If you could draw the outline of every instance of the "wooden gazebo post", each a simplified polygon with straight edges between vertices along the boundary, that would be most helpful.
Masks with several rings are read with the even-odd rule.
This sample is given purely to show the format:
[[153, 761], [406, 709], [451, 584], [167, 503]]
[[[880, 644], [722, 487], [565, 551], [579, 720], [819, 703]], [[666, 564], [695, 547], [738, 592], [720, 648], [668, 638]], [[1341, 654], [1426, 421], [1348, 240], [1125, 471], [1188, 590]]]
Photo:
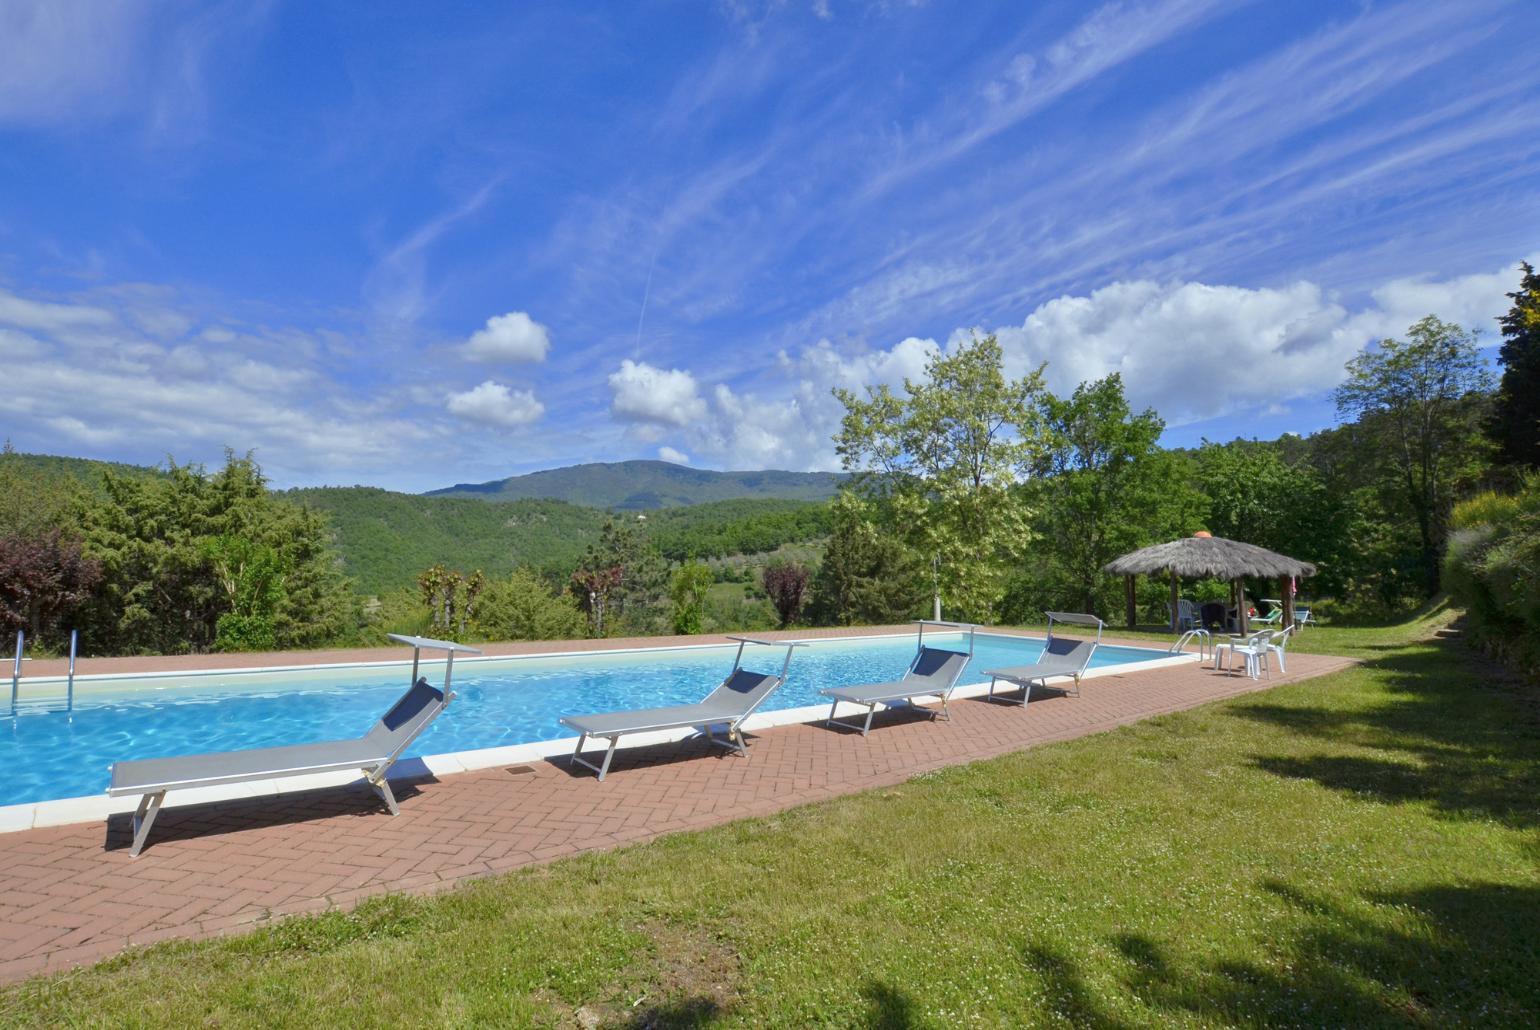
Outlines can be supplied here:
[[1295, 604], [1293, 592], [1293, 577], [1283, 575], [1279, 581], [1282, 605], [1281, 628], [1286, 629], [1293, 626], [1295, 621]]
[[1173, 568], [1170, 572], [1170, 630], [1175, 633], [1179, 627], [1179, 616], [1178, 612], [1179, 600], [1179, 576]]
[[1132, 574], [1125, 577], [1125, 592], [1127, 627], [1130, 631], [1136, 629], [1136, 593], [1135, 578]]
[[1234, 584], [1237, 601], [1236, 609], [1238, 630], [1242, 634], [1249, 632], [1249, 622], [1247, 610], [1248, 605], [1246, 596], [1244, 579], [1237, 579]]

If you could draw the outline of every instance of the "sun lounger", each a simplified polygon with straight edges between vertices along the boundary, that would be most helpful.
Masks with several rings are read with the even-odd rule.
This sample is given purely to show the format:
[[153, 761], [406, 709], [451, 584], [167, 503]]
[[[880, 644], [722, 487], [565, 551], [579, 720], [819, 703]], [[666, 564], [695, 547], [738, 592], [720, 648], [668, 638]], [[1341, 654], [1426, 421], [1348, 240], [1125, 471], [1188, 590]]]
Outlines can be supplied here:
[[[785, 682], [793, 649], [806, 644], [731, 636], [739, 644], [733, 667], [728, 677], [699, 703], [647, 709], [560, 717], [560, 723], [578, 732], [580, 736], [571, 761], [596, 772], [600, 781], [605, 778], [620, 737], [629, 734], [685, 728], [696, 728], [712, 743], [726, 747], [747, 758], [747, 751], [740, 725], [771, 693]], [[785, 660], [778, 675], [757, 673], [742, 668], [743, 651], [747, 644], [786, 648]], [[582, 757], [583, 749], [589, 737], [609, 740], [609, 746], [600, 765], [595, 765]], [[713, 731], [720, 725], [726, 732], [726, 740], [719, 740]]]
[[[915, 699], [934, 697], [941, 701], [941, 714], [950, 719], [947, 703], [973, 653], [973, 638], [976, 625], [920, 619], [916, 656], [902, 678], [896, 681], [820, 689], [820, 694], [831, 699], [831, 708], [825, 724], [857, 728], [834, 718], [839, 703], [867, 706], [865, 723], [860, 727], [863, 737], [868, 735], [872, 719], [877, 707], [915, 706]], [[923, 636], [926, 626], [968, 630], [968, 652], [925, 646]]]
[[[410, 687], [363, 737], [306, 744], [115, 762], [111, 767], [109, 797], [140, 796], [140, 802], [133, 818], [134, 839], [129, 855], [140, 855], [167, 791], [222, 785], [358, 769], [394, 816], [399, 810], [386, 775], [407, 747], [442, 713], [456, 696], [450, 688], [455, 653], [480, 654], [478, 650], [454, 643], [390, 633], [389, 638], [414, 647]], [[441, 650], [448, 653], [442, 690], [417, 677], [422, 649]]]
[[[1073, 694], [1078, 696], [1080, 682], [1100, 641], [1104, 622], [1093, 615], [1073, 613], [1048, 612], [1049, 620], [1048, 636], [1042, 656], [1034, 664], [986, 671], [991, 680], [988, 696], [992, 701], [997, 684], [1002, 681], [1022, 688], [1021, 706], [1027, 706], [1033, 683], [1045, 687], [1050, 678], [1072, 678], [1074, 683]], [[1055, 636], [1054, 624], [1071, 624], [1097, 628], [1095, 641]]]

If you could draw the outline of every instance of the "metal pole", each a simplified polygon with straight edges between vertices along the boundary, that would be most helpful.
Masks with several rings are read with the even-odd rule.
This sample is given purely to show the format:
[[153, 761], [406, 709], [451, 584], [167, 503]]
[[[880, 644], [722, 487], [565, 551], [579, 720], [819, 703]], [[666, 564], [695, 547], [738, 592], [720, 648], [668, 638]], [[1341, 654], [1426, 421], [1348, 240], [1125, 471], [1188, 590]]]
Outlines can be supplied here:
[[24, 645], [24, 632], [18, 629], [17, 634], [10, 702], [10, 714], [13, 718], [17, 712], [19, 682]]
[[73, 712], [73, 684], [77, 652], [78, 636], [78, 629], [72, 629], [71, 633], [67, 685], [67, 712]]

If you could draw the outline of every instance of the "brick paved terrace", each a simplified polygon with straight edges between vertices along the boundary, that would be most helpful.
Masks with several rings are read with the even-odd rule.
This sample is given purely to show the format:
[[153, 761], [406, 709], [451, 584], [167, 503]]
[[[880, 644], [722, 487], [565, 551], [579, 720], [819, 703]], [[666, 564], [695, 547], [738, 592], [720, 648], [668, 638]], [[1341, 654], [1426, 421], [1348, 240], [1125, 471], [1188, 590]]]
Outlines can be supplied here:
[[[572, 771], [565, 756], [508, 768], [397, 782], [402, 814], [391, 819], [365, 786], [299, 792], [206, 805], [167, 807], [142, 857], [128, 858], [129, 818], [0, 834], [0, 982], [94, 961], [135, 945], [238, 931], [279, 917], [353, 905], [362, 898], [387, 892], [433, 893], [465, 881], [588, 851], [611, 848], [907, 780], [922, 772], [1106, 730], [1156, 715], [1339, 670], [1352, 660], [1294, 653], [1287, 673], [1257, 682], [1192, 664], [1090, 678], [1077, 698], [1049, 691], [1026, 708], [974, 699], [954, 701], [950, 723], [907, 712], [878, 714], [870, 738], [809, 723], [771, 728], [754, 735], [749, 760], [695, 742], [620, 750], [606, 782]], [[240, 656], [244, 665], [399, 659], [398, 651]], [[92, 672], [209, 667], [209, 655], [190, 659], [111, 659], [92, 662]], [[640, 642], [607, 640], [577, 644], [513, 645], [487, 649], [500, 654], [621, 646]], [[841, 631], [814, 631], [796, 637], [838, 635]], [[51, 672], [42, 661], [28, 675]]]

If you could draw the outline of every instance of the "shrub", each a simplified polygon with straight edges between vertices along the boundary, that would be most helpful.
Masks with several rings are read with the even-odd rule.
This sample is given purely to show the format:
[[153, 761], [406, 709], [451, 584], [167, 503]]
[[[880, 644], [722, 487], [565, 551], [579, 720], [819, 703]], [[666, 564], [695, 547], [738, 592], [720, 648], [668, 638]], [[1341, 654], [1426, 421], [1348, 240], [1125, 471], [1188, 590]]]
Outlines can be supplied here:
[[1540, 476], [1530, 476], [1514, 496], [1482, 494], [1456, 507], [1452, 521], [1457, 528], [1450, 534], [1444, 566], [1445, 583], [1453, 599], [1467, 609], [1471, 631], [1480, 644], [1522, 668], [1540, 671]]

